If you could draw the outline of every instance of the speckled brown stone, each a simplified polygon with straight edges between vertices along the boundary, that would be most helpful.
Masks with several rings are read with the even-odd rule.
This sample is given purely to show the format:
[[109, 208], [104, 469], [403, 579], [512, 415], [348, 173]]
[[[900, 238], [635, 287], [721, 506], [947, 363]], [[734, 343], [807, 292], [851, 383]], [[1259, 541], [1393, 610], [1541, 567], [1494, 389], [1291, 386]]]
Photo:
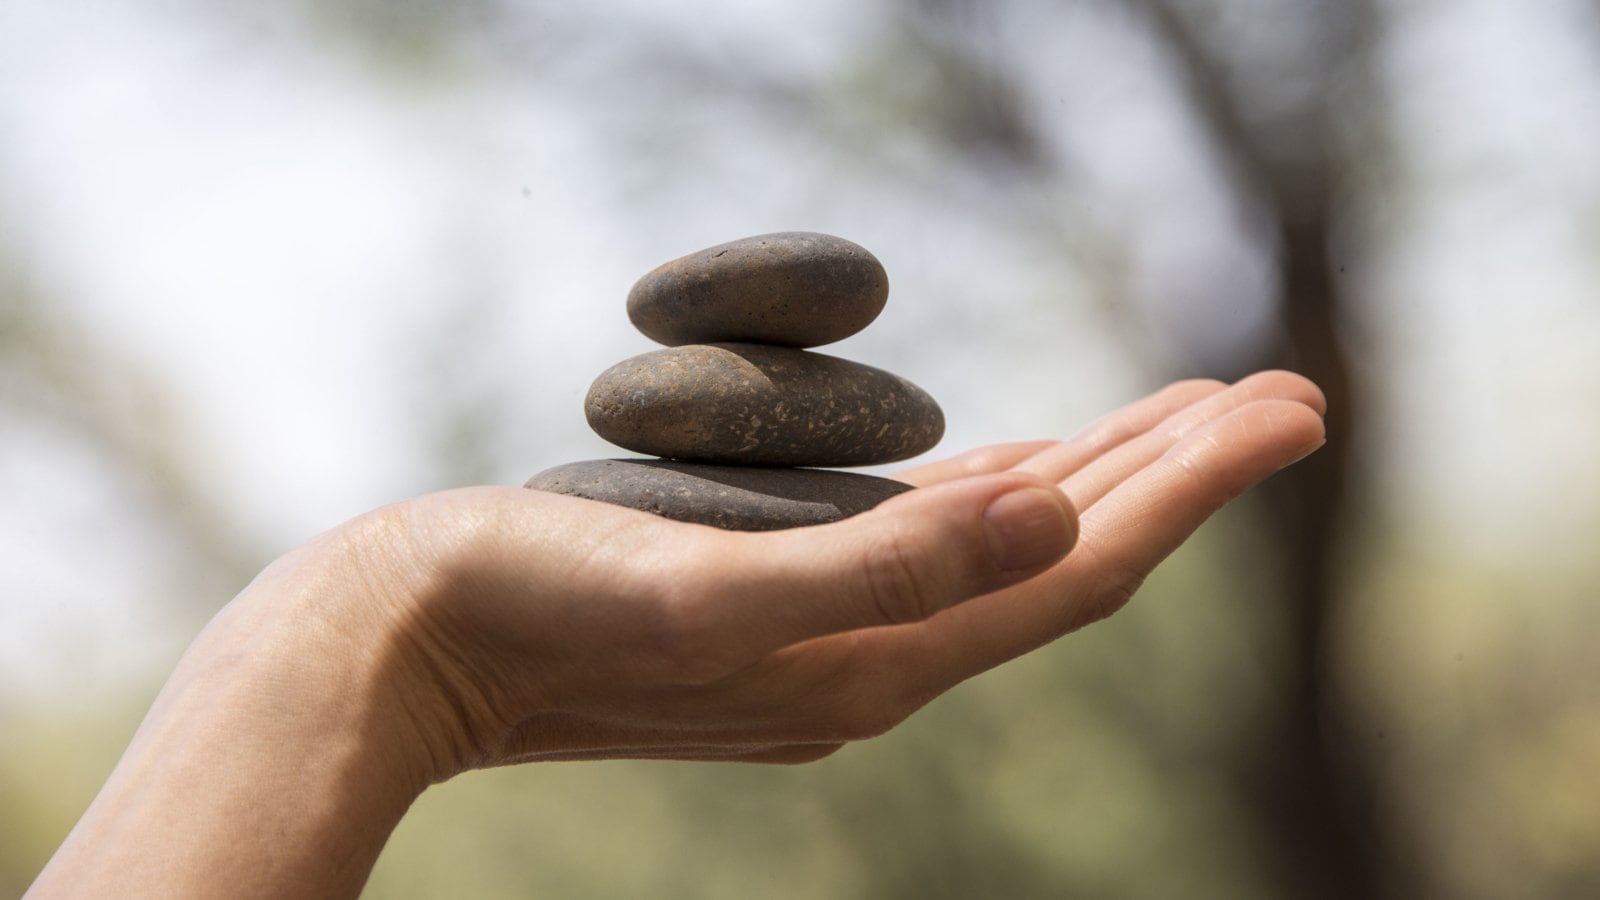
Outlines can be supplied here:
[[631, 290], [627, 303], [629, 317], [642, 333], [666, 346], [734, 341], [810, 347], [837, 341], [863, 329], [883, 310], [888, 292], [888, 278], [880, 262], [864, 248], [841, 238], [809, 232], [784, 232], [745, 238], [713, 247], [670, 261], [644, 276]]
[[668, 458], [737, 465], [792, 466], [854, 466], [893, 462], [930, 450], [943, 434], [942, 410], [928, 394], [910, 382], [879, 369], [811, 351], [751, 344], [730, 343], [669, 348], [635, 356], [607, 370], [591, 385], [585, 405], [589, 424], [603, 438], [635, 452]]
[[851, 517], [911, 488], [906, 483], [860, 474], [802, 469], [715, 466], [657, 460], [594, 460], [566, 464], [541, 472], [528, 481], [525, 487], [600, 501], [653, 513], [667, 518], [733, 530], [762, 531], [821, 524]]

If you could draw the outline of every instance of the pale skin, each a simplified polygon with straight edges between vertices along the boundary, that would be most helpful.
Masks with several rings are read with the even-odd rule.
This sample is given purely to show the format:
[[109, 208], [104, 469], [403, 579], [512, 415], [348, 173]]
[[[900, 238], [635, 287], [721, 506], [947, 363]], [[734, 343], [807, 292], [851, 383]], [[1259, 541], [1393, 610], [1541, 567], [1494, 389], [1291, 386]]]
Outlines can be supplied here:
[[525, 762], [629, 757], [780, 763], [808, 762], [885, 731], [960, 682], [1117, 611], [1154, 567], [1231, 498], [1321, 446], [1325, 400], [1315, 386], [1294, 374], [1268, 371], [1237, 382], [1182, 381], [1111, 414], [1070, 439], [993, 445], [901, 474], [918, 489], [843, 523], [764, 534], [729, 533], [573, 498], [511, 488], [471, 488], [430, 495], [383, 508], [316, 537], [270, 565], [204, 629], [187, 651], [103, 789], [28, 893], [27, 897], [355, 897], [395, 825], [424, 788], [471, 769]]

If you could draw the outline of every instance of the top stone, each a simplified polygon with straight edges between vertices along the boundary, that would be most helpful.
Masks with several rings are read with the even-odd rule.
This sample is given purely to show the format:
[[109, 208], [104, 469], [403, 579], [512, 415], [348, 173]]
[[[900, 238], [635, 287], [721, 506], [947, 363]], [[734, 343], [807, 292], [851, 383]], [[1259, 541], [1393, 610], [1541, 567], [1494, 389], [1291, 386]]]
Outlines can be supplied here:
[[853, 242], [821, 233], [785, 232], [750, 237], [711, 247], [664, 264], [641, 278], [630, 291], [627, 304], [630, 319], [645, 336], [668, 346], [722, 342], [745, 342], [809, 348], [840, 340], [865, 328], [881, 312], [888, 295], [888, 279], [882, 266], [872, 254]]

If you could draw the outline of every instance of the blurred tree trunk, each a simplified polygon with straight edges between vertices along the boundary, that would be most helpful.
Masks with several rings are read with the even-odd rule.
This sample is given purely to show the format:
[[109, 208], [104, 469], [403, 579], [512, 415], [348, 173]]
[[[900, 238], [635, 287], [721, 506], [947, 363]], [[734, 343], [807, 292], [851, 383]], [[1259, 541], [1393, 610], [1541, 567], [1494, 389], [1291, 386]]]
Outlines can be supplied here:
[[1337, 88], [1359, 65], [1373, 29], [1372, 14], [1362, 3], [1301, 4], [1327, 45], [1321, 59], [1307, 64], [1318, 88], [1271, 119], [1246, 122], [1221, 65], [1170, 0], [1128, 0], [1144, 12], [1188, 80], [1194, 102], [1221, 148], [1230, 156], [1239, 181], [1277, 239], [1280, 276], [1276, 310], [1282, 327], [1275, 345], [1238, 359], [1232, 376], [1265, 367], [1286, 367], [1312, 378], [1328, 395], [1328, 442], [1319, 452], [1266, 484], [1264, 537], [1272, 536], [1281, 557], [1285, 654], [1276, 719], [1264, 723], [1251, 752], [1240, 757], [1234, 777], [1253, 807], [1266, 850], [1277, 858], [1284, 896], [1341, 898], [1409, 895], [1382, 814], [1382, 786], [1353, 739], [1360, 724], [1341, 697], [1332, 653], [1334, 609], [1339, 601], [1336, 569], [1346, 537], [1344, 514], [1353, 443], [1361, 422], [1360, 398], [1352, 389], [1348, 353], [1339, 336], [1347, 304], [1333, 245], [1345, 159], [1336, 116]]
[[[1338, 596], [1336, 567], [1345, 538], [1344, 511], [1355, 436], [1361, 423], [1360, 399], [1352, 389], [1347, 351], [1339, 336], [1347, 302], [1333, 245], [1351, 143], [1340, 132], [1339, 87], [1364, 82], [1365, 52], [1377, 23], [1366, 0], [1327, 4], [1306, 0], [1275, 9], [1275, 15], [1295, 16], [1316, 45], [1309, 52], [1266, 55], [1274, 63], [1253, 71], [1239, 61], [1238, 34], [1207, 34], [1182, 0], [1122, 0], [1174, 63], [1193, 110], [1224, 159], [1242, 211], [1263, 225], [1276, 249], [1279, 273], [1275, 312], [1280, 328], [1270, 345], [1241, 348], [1224, 370], [1204, 373], [1230, 379], [1270, 366], [1288, 368], [1312, 378], [1328, 395], [1328, 442], [1317, 454], [1273, 479], [1261, 493], [1259, 539], [1281, 599], [1283, 662], [1277, 677], [1276, 705], [1233, 763], [1232, 777], [1250, 813], [1273, 895], [1303, 898], [1367, 898], [1414, 895], [1412, 879], [1401, 865], [1386, 821], [1382, 786], [1354, 739], [1360, 721], [1340, 696], [1332, 633]], [[969, 163], [1047, 180], [1036, 124], [1027, 118], [1003, 54], [984, 46], [986, 20], [999, 13], [978, 0], [905, 0], [903, 15], [919, 58], [938, 67], [939, 102], [929, 132]], [[1258, 92], [1280, 89], [1289, 102], [1249, 109], [1240, 88]], [[1271, 40], [1270, 25], [1259, 25], [1254, 39]]]

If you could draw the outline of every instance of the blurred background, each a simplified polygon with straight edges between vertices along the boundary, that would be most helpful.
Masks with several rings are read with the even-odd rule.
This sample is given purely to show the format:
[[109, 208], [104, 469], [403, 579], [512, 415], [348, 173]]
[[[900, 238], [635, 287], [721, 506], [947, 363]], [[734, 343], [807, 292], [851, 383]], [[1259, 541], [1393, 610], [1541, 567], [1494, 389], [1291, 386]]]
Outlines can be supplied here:
[[775, 230], [824, 230], [863, 243], [883, 260], [894, 288], [878, 322], [828, 351], [905, 374], [943, 402], [951, 428], [938, 454], [1005, 440], [1063, 435], [1167, 380], [1289, 366], [1322, 383], [1332, 400], [1330, 444], [1212, 521], [1119, 616], [955, 690], [891, 735], [798, 769], [654, 763], [559, 764], [468, 775], [427, 794], [387, 847], [367, 896], [746, 898], [1203, 897], [1600, 897], [1600, 388], [1600, 8], [1583, 0], [860, 0], [561, 3], [532, 0], [281, 0], [266, 2], [23, 0], [0, 8], [0, 896], [20, 893], [89, 801], [185, 643], [267, 561], [320, 530], [388, 501], [466, 482], [516, 483], [555, 463], [614, 454], [583, 423], [581, 397], [595, 374], [651, 344], [628, 325], [622, 302], [632, 281], [659, 262], [728, 239]]

